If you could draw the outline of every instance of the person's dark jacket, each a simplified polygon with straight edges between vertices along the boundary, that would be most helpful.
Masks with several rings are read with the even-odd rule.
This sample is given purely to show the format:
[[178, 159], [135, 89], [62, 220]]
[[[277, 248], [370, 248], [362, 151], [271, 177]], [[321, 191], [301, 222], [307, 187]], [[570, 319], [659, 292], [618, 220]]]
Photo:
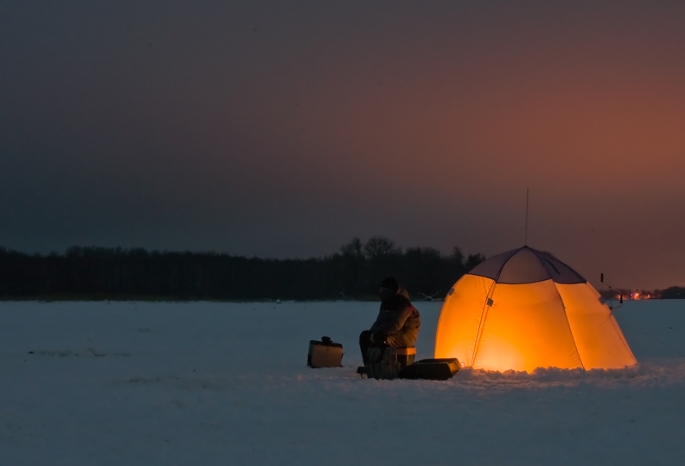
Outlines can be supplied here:
[[409, 300], [409, 296], [406, 290], [400, 288], [398, 292], [392, 294], [381, 302], [380, 310], [377, 318], [370, 330], [376, 342], [384, 341], [389, 345], [396, 348], [402, 347], [415, 346], [419, 331], [420, 325], [420, 313], [414, 308]]

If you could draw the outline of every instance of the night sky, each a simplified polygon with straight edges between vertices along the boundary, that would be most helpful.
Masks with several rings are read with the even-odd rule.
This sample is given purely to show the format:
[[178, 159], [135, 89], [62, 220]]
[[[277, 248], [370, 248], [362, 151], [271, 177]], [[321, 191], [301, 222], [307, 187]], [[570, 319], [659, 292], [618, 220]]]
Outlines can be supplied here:
[[446, 253], [454, 246], [489, 256], [524, 244], [526, 189], [530, 189], [528, 245], [553, 253], [596, 284], [601, 271], [614, 286], [652, 289], [685, 283], [685, 2], [579, 1], [342, 2], [108, 1], [4, 1], [0, 3], [0, 245], [28, 252], [62, 251], [71, 244], [221, 252], [260, 257], [317, 257], [330, 254], [355, 236], [385, 235], [404, 247], [432, 246]]

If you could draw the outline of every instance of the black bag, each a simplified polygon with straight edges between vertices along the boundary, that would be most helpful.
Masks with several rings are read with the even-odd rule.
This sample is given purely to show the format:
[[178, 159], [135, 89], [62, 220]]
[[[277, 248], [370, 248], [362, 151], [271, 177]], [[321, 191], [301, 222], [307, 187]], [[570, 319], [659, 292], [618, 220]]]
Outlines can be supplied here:
[[456, 358], [441, 358], [437, 359], [427, 359], [421, 360], [402, 369], [399, 373], [399, 377], [405, 379], [418, 379], [441, 380], [446, 380], [454, 376], [460, 368], [460, 364]]

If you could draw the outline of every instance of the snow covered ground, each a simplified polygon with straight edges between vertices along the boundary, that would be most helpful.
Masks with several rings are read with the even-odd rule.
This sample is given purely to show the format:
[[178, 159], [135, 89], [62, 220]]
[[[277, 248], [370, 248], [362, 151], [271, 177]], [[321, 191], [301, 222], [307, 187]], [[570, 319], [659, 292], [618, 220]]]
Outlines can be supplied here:
[[[358, 333], [375, 319], [377, 303], [179, 303], [3, 302], [0, 310], [0, 465], [376, 465], [401, 465], [685, 464], [685, 301], [628, 302], [615, 313], [640, 366], [618, 372], [541, 370], [532, 375], [488, 373], [463, 369], [452, 381], [362, 380], [354, 373], [361, 360], [356, 343]], [[316, 339], [326, 334], [346, 347], [343, 369], [310, 369], [305, 366], [309, 339]], [[418, 303], [423, 319], [417, 358], [431, 357], [440, 303]]]

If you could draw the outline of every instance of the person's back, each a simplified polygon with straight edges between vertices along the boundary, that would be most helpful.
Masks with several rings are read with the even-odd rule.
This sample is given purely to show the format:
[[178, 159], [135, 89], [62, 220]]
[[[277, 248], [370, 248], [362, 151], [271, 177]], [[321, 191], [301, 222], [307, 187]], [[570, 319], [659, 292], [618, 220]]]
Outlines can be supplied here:
[[[370, 349], [388, 347], [399, 348], [415, 346], [418, 337], [420, 326], [420, 315], [418, 311], [409, 300], [409, 296], [406, 290], [400, 288], [396, 281], [392, 278], [387, 278], [381, 285], [380, 291], [381, 297], [380, 311], [371, 328], [360, 333], [359, 342], [365, 367], [369, 364], [368, 353]], [[358, 368], [359, 372], [365, 368]]]
[[376, 320], [370, 330], [374, 336], [374, 340], [380, 342], [384, 342], [390, 346], [397, 348], [402, 347], [410, 347], [415, 346], [418, 337], [420, 326], [420, 315], [410, 302], [408, 293], [403, 289], [398, 287], [398, 289], [384, 297], [381, 303], [379, 313]]

